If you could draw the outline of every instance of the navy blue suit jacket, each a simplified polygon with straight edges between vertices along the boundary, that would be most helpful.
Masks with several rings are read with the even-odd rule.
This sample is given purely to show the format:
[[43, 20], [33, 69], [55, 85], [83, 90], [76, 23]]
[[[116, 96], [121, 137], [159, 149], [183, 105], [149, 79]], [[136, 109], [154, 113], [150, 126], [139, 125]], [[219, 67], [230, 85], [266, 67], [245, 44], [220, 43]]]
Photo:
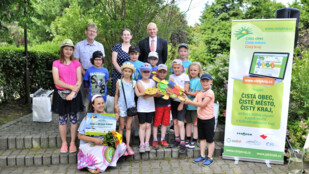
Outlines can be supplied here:
[[[168, 50], [167, 41], [165, 39], [158, 37], [157, 38], [157, 43], [156, 52], [157, 52], [159, 56], [159, 60], [158, 64], [165, 64], [165, 63], [167, 59], [167, 54]], [[139, 60], [143, 62], [147, 62], [148, 55], [150, 51], [149, 38], [150, 37], [147, 37], [139, 42], [139, 47], [141, 52], [139, 58]]]

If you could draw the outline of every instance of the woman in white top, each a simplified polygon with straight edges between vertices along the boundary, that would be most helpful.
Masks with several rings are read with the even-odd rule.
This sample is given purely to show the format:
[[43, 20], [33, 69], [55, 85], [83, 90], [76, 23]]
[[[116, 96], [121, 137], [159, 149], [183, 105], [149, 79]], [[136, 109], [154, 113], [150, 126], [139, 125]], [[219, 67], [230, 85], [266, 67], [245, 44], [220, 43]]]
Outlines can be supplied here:
[[146, 63], [145, 63], [141, 66], [140, 70], [142, 75], [142, 79], [137, 82], [135, 90], [137, 97], [138, 95], [137, 108], [139, 123], [139, 128], [140, 146], [139, 151], [142, 153], [146, 151], [150, 151], [150, 147], [149, 142], [151, 134], [151, 124], [154, 116], [155, 110], [154, 97], [150, 95], [145, 94], [144, 91], [148, 88], [154, 88], [155, 86], [155, 82], [151, 79], [149, 79], [152, 68], [150, 64]]

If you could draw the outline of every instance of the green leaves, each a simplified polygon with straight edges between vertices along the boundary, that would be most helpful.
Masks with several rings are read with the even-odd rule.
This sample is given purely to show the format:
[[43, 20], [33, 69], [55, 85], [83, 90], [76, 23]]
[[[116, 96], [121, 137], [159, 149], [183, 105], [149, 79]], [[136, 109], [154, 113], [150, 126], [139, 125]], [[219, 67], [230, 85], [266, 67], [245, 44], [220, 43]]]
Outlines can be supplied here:
[[[26, 94], [25, 87], [25, 57], [23, 48], [5, 47], [0, 48], [0, 78], [1, 76], [0, 85], [0, 89], [4, 93], [0, 97], [1, 102], [5, 102], [7, 101], [14, 100], [17, 98], [24, 98]], [[35, 47], [30, 48], [29, 53], [29, 65], [30, 87], [31, 94], [40, 88], [48, 89], [52, 89], [54, 85], [53, 84], [52, 77], [51, 73], [46, 72], [46, 70], [51, 70], [53, 61], [58, 59], [59, 55], [52, 52], [42, 51], [43, 46]], [[49, 44], [50, 48], [54, 45]], [[59, 45], [57, 45], [58, 49], [59, 51]], [[49, 49], [52, 50], [52, 48]]]

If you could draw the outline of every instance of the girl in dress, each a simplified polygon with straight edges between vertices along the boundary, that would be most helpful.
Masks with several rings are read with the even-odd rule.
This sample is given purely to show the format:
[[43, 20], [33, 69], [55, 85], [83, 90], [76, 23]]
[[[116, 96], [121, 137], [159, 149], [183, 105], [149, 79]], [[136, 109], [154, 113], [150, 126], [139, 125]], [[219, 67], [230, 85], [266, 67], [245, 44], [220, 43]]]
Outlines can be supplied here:
[[[93, 136], [89, 136], [85, 135], [87, 115], [82, 121], [78, 130], [78, 138], [80, 139], [80, 143], [78, 157], [78, 162], [77, 169], [88, 168], [89, 173], [95, 173], [104, 172], [108, 166], [113, 166], [115, 167], [118, 160], [124, 153], [126, 150], [126, 146], [123, 142], [116, 147], [114, 155], [111, 157], [109, 156], [109, 152], [108, 146], [104, 145], [102, 140], [104, 136], [97, 135]], [[103, 96], [99, 95], [94, 95], [90, 101], [88, 109], [88, 113], [105, 113], [104, 108], [105, 108]]]
[[111, 96], [113, 96], [115, 95], [116, 87], [117, 80], [121, 78], [121, 67], [123, 63], [130, 60], [130, 57], [128, 53], [129, 49], [130, 45], [131, 46], [130, 42], [132, 38], [132, 35], [131, 30], [126, 28], [122, 30], [122, 34], [121, 38], [123, 42], [121, 43], [116, 44], [112, 49], [112, 60], [113, 68], [111, 82], [112, 86], [111, 91]]
[[126, 62], [128, 63], [124, 63], [121, 67], [121, 71], [123, 72], [122, 78], [117, 81], [116, 87], [115, 100], [114, 102], [115, 106], [115, 110], [118, 118], [120, 116], [119, 132], [122, 136], [123, 132], [123, 129], [126, 128], [126, 141], [127, 149], [125, 153], [124, 152], [124, 156], [130, 155], [134, 155], [134, 152], [130, 146], [131, 128], [133, 117], [134, 116], [127, 116], [127, 108], [136, 107], [135, 100], [134, 101], [135, 94], [134, 89], [136, 82], [136, 81], [132, 79], [132, 75], [135, 71], [135, 68], [133, 64]]

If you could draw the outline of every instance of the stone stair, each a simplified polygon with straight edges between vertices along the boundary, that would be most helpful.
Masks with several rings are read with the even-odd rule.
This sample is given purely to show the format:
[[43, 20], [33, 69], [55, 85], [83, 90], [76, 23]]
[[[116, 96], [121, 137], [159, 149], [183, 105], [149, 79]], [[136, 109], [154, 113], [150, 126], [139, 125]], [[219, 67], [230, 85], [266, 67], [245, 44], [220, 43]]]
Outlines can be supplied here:
[[[77, 162], [77, 153], [60, 153], [61, 140], [58, 129], [58, 120], [57, 115], [53, 115], [53, 121], [48, 123], [34, 122], [32, 120], [32, 114], [29, 114], [0, 127], [0, 167], [11, 166], [35, 166], [57, 164], [73, 164]], [[137, 160], [160, 159], [183, 158], [193, 158], [199, 156], [200, 148], [191, 149], [187, 149], [186, 155], [178, 153], [178, 148], [161, 148], [158, 150], [153, 150], [142, 154], [138, 152], [139, 138], [132, 135], [131, 140], [135, 155], [121, 158], [119, 159], [124, 161]], [[224, 130], [224, 126], [218, 125], [215, 134], [215, 138], [216, 146], [214, 156], [221, 156], [223, 151]], [[171, 144], [174, 139], [174, 133], [169, 131], [166, 135], [167, 142]], [[68, 129], [68, 142], [70, 142], [70, 130]], [[79, 141], [77, 138], [76, 144], [79, 145]], [[158, 139], [160, 138], [160, 134], [158, 134]]]

